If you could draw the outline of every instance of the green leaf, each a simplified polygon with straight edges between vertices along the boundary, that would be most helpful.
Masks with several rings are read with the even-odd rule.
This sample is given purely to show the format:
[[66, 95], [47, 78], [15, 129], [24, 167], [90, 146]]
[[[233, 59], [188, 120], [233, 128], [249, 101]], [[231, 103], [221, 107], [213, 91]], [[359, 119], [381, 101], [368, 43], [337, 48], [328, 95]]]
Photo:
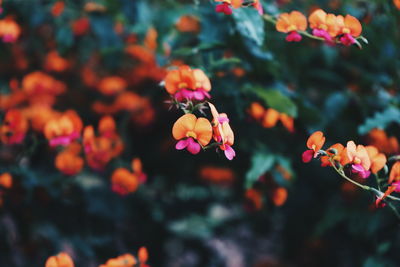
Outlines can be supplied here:
[[382, 112], [378, 112], [374, 114], [375, 115], [371, 117], [366, 120], [364, 124], [360, 125], [358, 129], [358, 133], [361, 135], [367, 134], [370, 131], [375, 128], [385, 129], [389, 124], [394, 122], [399, 123], [400, 123], [400, 112], [397, 108], [393, 107], [388, 108]]
[[283, 94], [279, 91], [270, 89], [266, 90], [262, 88], [256, 88], [255, 92], [265, 103], [265, 104], [274, 109], [282, 113], [284, 113], [292, 117], [297, 117], [297, 107], [293, 101], [288, 97]]
[[251, 188], [261, 175], [268, 171], [273, 167], [275, 160], [275, 156], [272, 154], [264, 152], [257, 152], [252, 156], [251, 163], [251, 167], [247, 173], [246, 174], [246, 179], [245, 184], [246, 188]]
[[242, 36], [251, 40], [258, 46], [262, 46], [265, 37], [264, 26], [264, 21], [255, 9], [251, 8], [238, 8], [240, 9], [235, 9], [233, 13], [233, 17], [236, 23], [236, 27], [239, 32]]

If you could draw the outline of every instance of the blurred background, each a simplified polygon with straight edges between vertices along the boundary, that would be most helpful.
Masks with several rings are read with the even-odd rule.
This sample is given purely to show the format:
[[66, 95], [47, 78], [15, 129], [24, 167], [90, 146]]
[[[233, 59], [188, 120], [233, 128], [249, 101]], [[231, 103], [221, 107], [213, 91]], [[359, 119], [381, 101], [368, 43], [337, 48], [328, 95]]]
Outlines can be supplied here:
[[[236, 8], [232, 15], [216, 14], [214, 1], [200, 0], [81, 0], [49, 1], [3, 0], [0, 18], [0, 97], [1, 124], [6, 125], [6, 111], [17, 108], [29, 122], [23, 142], [11, 145], [4, 136], [0, 149], [0, 172], [12, 175], [12, 186], [0, 190], [0, 266], [43, 266], [48, 257], [62, 251], [69, 252], [77, 266], [97, 266], [123, 253], [135, 253], [141, 245], [148, 248], [150, 266], [224, 266], [228, 267], [311, 266], [399, 266], [400, 233], [399, 221], [389, 208], [375, 209], [373, 196], [345, 182], [330, 168], [322, 168], [317, 161], [305, 165], [301, 160], [309, 134], [316, 130], [324, 131], [328, 145], [351, 140], [364, 144], [373, 144], [388, 156], [399, 153], [398, 139], [400, 132], [399, 88], [400, 82], [400, 12], [394, 0], [261, 1], [265, 12], [272, 15], [298, 10], [307, 15], [318, 7], [335, 14], [351, 14], [360, 20], [369, 43], [362, 48], [326, 45], [319, 41], [304, 38], [300, 43], [290, 43], [252, 8]], [[193, 155], [176, 149], [171, 133], [172, 125], [183, 114], [165, 102], [171, 99], [161, 84], [168, 69], [184, 64], [201, 69], [210, 77], [212, 101], [220, 112], [227, 112], [235, 137], [236, 158], [231, 161], [212, 150]], [[87, 157], [83, 167], [76, 158], [64, 160], [79, 165], [69, 173], [54, 161], [62, 150], [50, 146], [43, 132], [44, 126], [53, 116], [72, 109], [80, 118], [84, 126], [92, 125], [96, 132], [101, 118], [109, 114], [115, 121], [115, 131], [124, 148], [98, 169]], [[117, 168], [131, 169], [132, 158], [139, 158], [147, 178], [133, 193], [122, 196], [112, 191], [111, 178]], [[286, 115], [288, 119], [276, 122], [267, 117], [270, 109]]]

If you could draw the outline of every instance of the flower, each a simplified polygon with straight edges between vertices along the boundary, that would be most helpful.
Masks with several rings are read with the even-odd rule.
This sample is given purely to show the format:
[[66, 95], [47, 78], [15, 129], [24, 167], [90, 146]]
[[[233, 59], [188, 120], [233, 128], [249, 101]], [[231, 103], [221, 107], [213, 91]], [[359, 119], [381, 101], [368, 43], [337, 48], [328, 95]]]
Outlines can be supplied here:
[[13, 179], [10, 173], [7, 172], [0, 175], [0, 186], [2, 186], [4, 188], [8, 189], [12, 187], [13, 183]]
[[224, 167], [209, 166], [205, 166], [200, 169], [199, 174], [199, 175], [203, 180], [211, 182], [217, 184], [230, 184], [234, 181], [235, 175], [232, 169]]
[[370, 168], [372, 173], [376, 174], [377, 173], [385, 166], [387, 161], [386, 157], [383, 153], [379, 153], [378, 149], [376, 147], [372, 146], [366, 146], [365, 149], [366, 149], [371, 162], [371, 166]]
[[352, 172], [355, 173], [359, 174], [364, 179], [369, 177], [370, 173], [371, 161], [366, 148], [362, 145], [358, 145], [357, 147], [353, 141], [349, 141], [346, 147], [347, 151], [347, 155], [349, 159], [350, 163], [352, 163]]
[[[333, 145], [326, 150], [328, 156], [323, 156], [320, 158], [321, 162], [321, 166], [325, 167], [326, 166], [331, 166], [331, 164], [329, 160], [329, 157], [334, 155], [333, 160], [337, 161], [338, 162], [343, 166], [347, 164], [348, 162], [347, 152], [345, 152], [345, 148], [342, 144], [338, 143], [337, 143]], [[336, 154], [335, 154], [331, 151], [336, 150]]]
[[191, 100], [197, 100], [201, 101], [206, 98], [210, 98], [209, 92], [211, 89], [211, 85], [210, 81], [203, 71], [199, 69], [192, 69], [188, 66], [184, 65], [179, 67], [178, 69], [170, 70], [167, 74], [165, 78], [165, 87], [168, 93], [174, 97], [179, 101], [186, 99]]
[[393, 137], [388, 137], [385, 131], [380, 129], [375, 128], [369, 132], [367, 139], [368, 139], [368, 144], [369, 144], [377, 148], [382, 152], [389, 155], [398, 153], [399, 151], [399, 143], [396, 137], [392, 136]]
[[339, 15], [338, 17], [337, 15], [337, 22], [340, 28], [339, 34], [343, 34], [342, 35], [339, 40], [343, 44], [347, 46], [349, 46], [355, 43], [356, 41], [354, 37], [359, 37], [362, 31], [362, 26], [358, 19], [350, 15], [346, 15], [345, 17]]
[[248, 112], [252, 118], [253, 117], [256, 120], [260, 122], [262, 126], [266, 128], [270, 128], [275, 127], [279, 120], [282, 124], [289, 132], [293, 133], [295, 129], [294, 128], [294, 118], [284, 113], [281, 113], [276, 110], [271, 108], [265, 109], [262, 105], [257, 102], [253, 102], [250, 106]]
[[21, 31], [20, 27], [12, 18], [8, 17], [4, 19], [0, 20], [0, 36], [1, 40], [5, 43], [12, 43], [16, 42], [19, 37], [21, 33]]
[[198, 118], [192, 114], [185, 114], [178, 119], [174, 124], [172, 130], [172, 134], [175, 139], [180, 141], [176, 145], [176, 149], [181, 150], [186, 148], [191, 154], [195, 154], [199, 153], [201, 148], [207, 145], [210, 141], [213, 133], [211, 123], [207, 119], [203, 118]]
[[127, 85], [126, 81], [122, 78], [117, 76], [109, 76], [104, 78], [99, 82], [99, 83], [97, 87], [100, 92], [105, 95], [114, 95], [123, 91], [126, 89]]
[[68, 110], [60, 117], [54, 118], [47, 122], [44, 128], [44, 135], [49, 141], [50, 146], [54, 147], [59, 145], [63, 146], [67, 146], [73, 141], [79, 138], [83, 127], [83, 124], [79, 116], [76, 112], [72, 110]]
[[196, 16], [188, 15], [184, 15], [180, 17], [178, 21], [175, 25], [178, 31], [182, 32], [193, 33], [198, 33], [200, 30], [200, 24], [199, 20]]
[[0, 126], [0, 139], [2, 143], [7, 144], [21, 144], [23, 141], [28, 130], [28, 122], [24, 115], [19, 110], [15, 109], [11, 109], [6, 112], [3, 122]]
[[123, 196], [136, 191], [139, 185], [139, 179], [137, 175], [132, 173], [128, 170], [124, 168], [117, 168], [113, 173], [111, 179], [112, 187], [112, 191], [113, 191]]
[[140, 183], [145, 183], [147, 179], [147, 174], [143, 172], [142, 165], [142, 161], [138, 158], [133, 158], [132, 162], [131, 163], [131, 167], [133, 171], [134, 174], [137, 175]]
[[306, 144], [309, 149], [305, 151], [302, 155], [302, 159], [304, 163], [310, 162], [313, 157], [316, 158], [318, 154], [318, 152], [323, 146], [325, 142], [325, 138], [322, 132], [320, 131], [316, 131], [309, 137]]
[[61, 15], [63, 13], [65, 6], [65, 2], [63, 1], [56, 1], [53, 5], [51, 9], [51, 15], [52, 13], [53, 17], [57, 17]]
[[246, 209], [252, 211], [256, 211], [261, 209], [263, 205], [263, 199], [260, 191], [256, 190], [257, 189], [249, 188], [251, 189], [247, 189], [245, 193], [245, 205]]
[[393, 4], [394, 4], [396, 8], [400, 10], [400, 0], [393, 0]]
[[72, 259], [67, 253], [63, 252], [62, 252], [57, 255], [49, 257], [46, 262], [45, 265], [45, 267], [74, 267], [74, 263]]
[[276, 187], [272, 192], [271, 198], [275, 206], [282, 206], [286, 201], [288, 196], [288, 192], [287, 192], [286, 188], [282, 187]]
[[79, 156], [79, 154], [81, 150], [81, 145], [77, 143], [72, 143], [63, 151], [56, 156], [55, 163], [55, 167], [64, 174], [69, 175], [74, 175], [78, 173], [82, 170], [84, 164], [84, 160]]
[[389, 176], [388, 184], [389, 183], [390, 185], [393, 181], [394, 182], [400, 181], [400, 161], [396, 161], [398, 162], [395, 162], [391, 169]]
[[137, 263], [137, 261], [135, 257], [131, 254], [127, 253], [112, 259], [109, 259], [106, 263], [99, 266], [100, 267], [134, 267]]
[[139, 261], [141, 264], [141, 266], [145, 265], [146, 261], [147, 263], [148, 257], [148, 252], [146, 247], [140, 247], [138, 251], [138, 257]]
[[263, 13], [263, 9], [260, 0], [256, 0], [248, 1], [244, 2], [243, 0], [215, 0], [215, 2], [222, 2], [222, 3], [217, 5], [216, 8], [216, 12], [220, 12], [223, 13], [227, 15], [231, 15], [232, 11], [231, 7], [236, 8], [234, 9], [239, 8], [243, 6], [248, 6], [250, 5], [254, 7], [258, 12], [261, 16]]
[[299, 42], [302, 38], [298, 31], [305, 31], [307, 28], [307, 19], [301, 12], [297, 11], [293, 11], [289, 14], [290, 13], [284, 13], [280, 14], [278, 19], [276, 23], [276, 30], [280, 32], [287, 33], [286, 41], [291, 42]]
[[90, 125], [85, 127], [83, 131], [83, 145], [86, 158], [88, 165], [92, 168], [96, 170], [101, 170], [114, 158], [121, 154], [124, 148], [123, 142], [118, 134], [117, 135], [114, 119], [110, 116], [106, 116], [100, 119], [98, 128], [99, 130], [99, 136], [96, 136], [93, 126]]
[[69, 62], [65, 59], [61, 57], [60, 56], [57, 51], [56, 52], [55, 50], [48, 53], [45, 59], [45, 64], [44, 68], [49, 71], [61, 72], [65, 70], [69, 67]]
[[236, 154], [232, 147], [234, 143], [234, 134], [229, 124], [228, 116], [224, 113], [218, 113], [214, 105], [208, 102], [213, 118], [212, 122], [213, 130], [213, 136], [215, 141], [216, 141], [222, 144], [218, 147], [225, 152], [224, 153], [228, 160], [232, 160], [236, 155]]
[[340, 32], [340, 28], [337, 22], [337, 17], [333, 14], [328, 14], [324, 11], [321, 9], [317, 9], [310, 15], [308, 19], [310, 26], [311, 29], [313, 29], [313, 35], [323, 38], [329, 43], [333, 43], [333, 38], [337, 36]]

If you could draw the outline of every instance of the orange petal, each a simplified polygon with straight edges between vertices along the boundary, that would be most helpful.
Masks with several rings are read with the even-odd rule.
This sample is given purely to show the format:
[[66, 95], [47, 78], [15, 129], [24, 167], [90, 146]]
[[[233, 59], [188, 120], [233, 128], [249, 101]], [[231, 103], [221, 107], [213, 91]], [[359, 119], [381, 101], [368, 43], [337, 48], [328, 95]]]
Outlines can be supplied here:
[[275, 126], [279, 118], [280, 114], [279, 112], [271, 108], [268, 108], [265, 113], [264, 118], [262, 122], [262, 126], [266, 128], [271, 128]]
[[350, 15], [346, 15], [345, 20], [344, 18], [344, 23], [346, 27], [350, 29], [351, 33], [352, 36], [357, 37], [361, 34], [362, 30], [362, 26], [358, 19]]
[[307, 143], [307, 147], [310, 149], [314, 149], [312, 150], [316, 151], [320, 150], [325, 142], [325, 138], [322, 132], [320, 131], [316, 131], [308, 138]]
[[382, 169], [385, 165], [387, 161], [386, 156], [384, 154], [380, 153], [374, 157], [372, 161], [371, 168], [372, 173], [376, 173]]
[[195, 132], [197, 136], [197, 140], [202, 146], [206, 146], [210, 141], [212, 137], [212, 128], [211, 124], [208, 119], [204, 118], [199, 118], [195, 124], [194, 131]]
[[182, 116], [173, 124], [172, 134], [175, 139], [178, 140], [185, 138], [188, 131], [193, 131], [195, 127], [197, 119], [195, 115], [191, 114], [186, 114]]
[[290, 20], [291, 24], [296, 26], [297, 30], [299, 30], [303, 31], [307, 29], [307, 20], [306, 18], [301, 12], [297, 11], [292, 11], [290, 14]]

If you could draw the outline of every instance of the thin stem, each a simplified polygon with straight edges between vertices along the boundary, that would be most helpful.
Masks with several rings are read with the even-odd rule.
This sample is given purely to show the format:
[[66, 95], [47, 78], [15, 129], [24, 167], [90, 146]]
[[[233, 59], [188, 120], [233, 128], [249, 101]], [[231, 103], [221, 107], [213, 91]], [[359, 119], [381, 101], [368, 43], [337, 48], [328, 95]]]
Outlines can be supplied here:
[[[380, 197], [384, 195], [384, 192], [381, 191], [373, 187], [367, 186], [368, 185], [363, 185], [355, 181], [348, 177], [344, 174], [343, 170], [339, 169], [332, 158], [329, 158], [329, 160], [336, 172], [343, 178], [357, 186], [367, 191], [371, 191], [375, 193], [378, 197]], [[392, 200], [400, 201], [400, 198], [395, 197], [391, 195], [389, 195], [386, 197]]]

